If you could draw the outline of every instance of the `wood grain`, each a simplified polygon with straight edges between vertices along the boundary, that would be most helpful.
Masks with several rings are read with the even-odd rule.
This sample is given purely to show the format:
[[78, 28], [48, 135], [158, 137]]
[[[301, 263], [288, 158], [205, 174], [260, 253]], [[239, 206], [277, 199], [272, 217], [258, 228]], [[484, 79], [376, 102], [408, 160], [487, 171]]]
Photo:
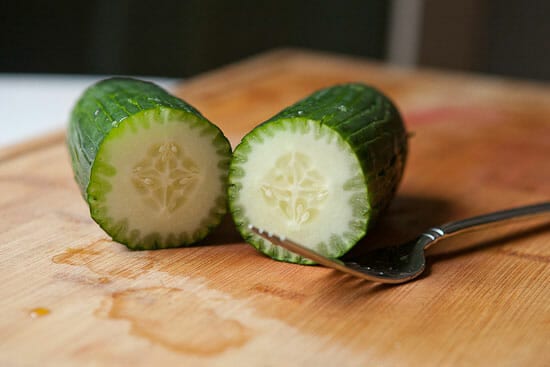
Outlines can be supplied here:
[[[229, 220], [200, 246], [151, 252], [131, 252], [108, 238], [90, 218], [73, 179], [62, 137], [0, 151], [0, 366], [118, 366], [122, 365], [261, 366], [289, 365], [346, 366], [547, 366], [550, 356], [550, 233], [548, 225], [516, 229], [495, 240], [478, 236], [463, 239], [461, 249], [441, 249], [429, 257], [429, 272], [417, 281], [398, 286], [385, 286], [349, 278], [324, 268], [293, 265], [269, 260], [241, 241]], [[224, 130], [234, 145], [251, 127], [316, 89], [339, 82], [361, 81], [375, 85], [396, 101], [412, 134], [411, 151], [404, 181], [393, 204], [375, 230], [351, 254], [358, 255], [368, 246], [404, 239], [429, 226], [475, 214], [550, 199], [550, 90], [549, 86], [469, 75], [396, 69], [358, 59], [293, 50], [274, 51], [198, 77], [179, 87], [176, 93], [194, 105]]]

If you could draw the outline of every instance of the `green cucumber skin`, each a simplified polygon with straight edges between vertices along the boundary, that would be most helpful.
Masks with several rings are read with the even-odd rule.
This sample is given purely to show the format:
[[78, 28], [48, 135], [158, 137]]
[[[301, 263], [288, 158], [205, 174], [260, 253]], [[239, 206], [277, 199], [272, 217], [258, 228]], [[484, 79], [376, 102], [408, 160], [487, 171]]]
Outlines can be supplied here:
[[[360, 214], [367, 218], [365, 233], [373, 226], [380, 214], [389, 204], [396, 192], [403, 175], [408, 152], [408, 136], [401, 115], [391, 100], [375, 88], [361, 83], [350, 83], [327, 88], [318, 91], [280, 112], [257, 127], [281, 120], [294, 120], [298, 122], [307, 119], [316, 121], [334, 130], [347, 142], [358, 158], [368, 190], [367, 199], [369, 210]], [[233, 184], [232, 177], [243, 176], [238, 167], [239, 160], [243, 159], [239, 153], [239, 145], [235, 150], [230, 168], [229, 199], [230, 210], [241, 235], [255, 247], [261, 250], [261, 243], [246, 229], [247, 223], [242, 223], [240, 209], [234, 205], [232, 198], [238, 196], [239, 186]], [[309, 260], [301, 258], [298, 263], [311, 264]], [[241, 145], [245, 145], [246, 136]]]
[[320, 90], [280, 112], [265, 123], [282, 119], [297, 118], [304, 118], [318, 121], [336, 131], [346, 140], [358, 157], [369, 189], [370, 219], [370, 225], [389, 204], [394, 195], [401, 180], [403, 173], [408, 151], [408, 142], [407, 133], [401, 115], [391, 100], [378, 90], [368, 85], [357, 83], [349, 83]]
[[92, 172], [98, 151], [111, 130], [120, 125], [125, 119], [145, 111], [163, 111], [167, 109], [179, 111], [193, 116], [210, 128], [217, 131], [213, 141], [216, 145], [218, 153], [227, 157], [227, 161], [218, 163], [227, 169], [231, 155], [231, 145], [220, 129], [206, 118], [196, 109], [184, 101], [170, 94], [160, 87], [152, 83], [135, 79], [115, 77], [103, 80], [91, 86], [84, 92], [75, 105], [71, 113], [67, 131], [66, 142], [71, 160], [74, 176], [84, 199], [88, 204], [92, 218], [116, 241], [125, 245], [131, 250], [151, 250], [168, 247], [178, 247], [195, 243], [203, 238], [218, 225], [227, 210], [227, 204], [225, 196], [219, 200], [219, 208], [213, 208], [219, 217], [216, 223], [212, 223], [199, 234], [185, 241], [163, 246], [154, 241], [145, 245], [141, 244], [130, 243], [127, 237], [121, 236], [113, 225], [109, 226], [97, 220], [94, 205], [97, 194], [88, 192]]
[[86, 189], [89, 183], [91, 169], [100, 145], [111, 129], [115, 127], [126, 118], [142, 111], [165, 107], [180, 110], [198, 116], [203, 120], [208, 121], [197, 110], [185, 102], [152, 83], [134, 79], [117, 77], [103, 80], [88, 88], [79, 99], [71, 114], [68, 128], [67, 143], [72, 162], [75, 178], [85, 199], [87, 199]]

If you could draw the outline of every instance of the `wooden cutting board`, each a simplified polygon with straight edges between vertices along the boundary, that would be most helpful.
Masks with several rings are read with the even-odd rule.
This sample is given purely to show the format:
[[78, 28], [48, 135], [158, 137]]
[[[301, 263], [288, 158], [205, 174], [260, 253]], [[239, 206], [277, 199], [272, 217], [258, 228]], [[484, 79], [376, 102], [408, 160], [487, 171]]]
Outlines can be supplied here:
[[[478, 235], [463, 239], [461, 249], [448, 249], [441, 243], [439, 252], [429, 257], [429, 271], [421, 279], [399, 286], [386, 286], [358, 280], [321, 267], [302, 266], [272, 261], [242, 242], [229, 221], [201, 246], [150, 252], [131, 252], [108, 238], [90, 218], [73, 179], [62, 134], [56, 135], [0, 151], [0, 366], [294, 366], [549, 366], [550, 354], [550, 226], [542, 224], [510, 230], [497, 240]], [[394, 69], [362, 60], [294, 50], [281, 49], [192, 79], [174, 91], [220, 125], [234, 144], [256, 124], [318, 88], [345, 81], [361, 81], [375, 85], [396, 101], [411, 132], [409, 162], [397, 197], [376, 230], [353, 250], [356, 255], [373, 244], [404, 239], [430, 226], [472, 215], [550, 199], [550, 88], [545, 85], [460, 74]]]

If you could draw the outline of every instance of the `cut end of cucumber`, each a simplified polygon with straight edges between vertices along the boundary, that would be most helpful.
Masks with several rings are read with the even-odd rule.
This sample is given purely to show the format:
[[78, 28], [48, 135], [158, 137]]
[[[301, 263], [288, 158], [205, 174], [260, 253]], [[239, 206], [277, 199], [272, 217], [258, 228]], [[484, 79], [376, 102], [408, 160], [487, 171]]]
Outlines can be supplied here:
[[92, 167], [90, 182], [87, 188], [87, 197], [92, 217], [115, 240], [133, 249], [151, 249], [183, 246], [200, 240], [220, 222], [226, 211], [225, 190], [230, 151], [228, 142], [216, 127], [194, 115], [185, 112], [164, 107], [146, 110], [128, 117], [110, 130], [100, 147]]
[[246, 240], [262, 252], [275, 259], [299, 263], [312, 262], [271, 243], [251, 233], [247, 225], [251, 224], [289, 238], [326, 256], [339, 257], [349, 250], [365, 233], [368, 219], [367, 185], [362, 175], [360, 163], [350, 147], [337, 132], [317, 121], [298, 118], [277, 120], [260, 126], [244, 138], [235, 151], [230, 170], [230, 186], [229, 190], [231, 210], [238, 228]]

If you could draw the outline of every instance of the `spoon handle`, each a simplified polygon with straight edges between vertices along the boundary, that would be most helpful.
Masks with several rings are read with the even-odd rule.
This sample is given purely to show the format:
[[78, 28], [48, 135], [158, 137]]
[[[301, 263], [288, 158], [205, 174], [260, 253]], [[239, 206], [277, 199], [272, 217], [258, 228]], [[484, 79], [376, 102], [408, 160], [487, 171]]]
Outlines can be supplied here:
[[428, 248], [440, 239], [462, 233], [483, 229], [494, 226], [540, 217], [547, 215], [550, 216], [550, 202], [542, 203], [514, 208], [495, 212], [460, 220], [447, 223], [440, 226], [432, 228], [422, 235], [430, 239], [426, 246]]

